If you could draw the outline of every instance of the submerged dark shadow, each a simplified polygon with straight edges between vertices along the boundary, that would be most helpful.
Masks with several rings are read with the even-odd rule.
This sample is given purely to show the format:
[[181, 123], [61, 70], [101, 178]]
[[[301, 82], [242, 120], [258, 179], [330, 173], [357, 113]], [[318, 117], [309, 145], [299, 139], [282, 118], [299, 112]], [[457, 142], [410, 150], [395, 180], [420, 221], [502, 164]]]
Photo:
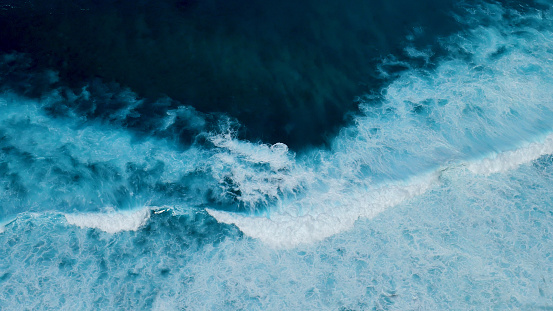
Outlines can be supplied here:
[[157, 112], [143, 115], [137, 124], [154, 123], [143, 119], [164, 116], [164, 110], [174, 109], [179, 105], [190, 105], [202, 112], [222, 112], [237, 118], [245, 127], [241, 137], [271, 143], [284, 142], [297, 151], [309, 145], [320, 145], [342, 125], [346, 114], [357, 109], [356, 97], [378, 89], [384, 81], [375, 69], [382, 56], [392, 54], [402, 57], [407, 35], [418, 37], [409, 44], [424, 48], [434, 45], [438, 37], [455, 31], [459, 27], [451, 15], [459, 1], [428, 0], [415, 2], [406, 0], [382, 1], [326, 1], [197, 0], [131, 1], [34, 1], [4, 1], [0, 13], [0, 50], [26, 52], [37, 62], [34, 66], [58, 71], [62, 82], [78, 89], [96, 77], [107, 83], [115, 82], [154, 102], [158, 98], [168, 96], [174, 101], [165, 107], [141, 108]]

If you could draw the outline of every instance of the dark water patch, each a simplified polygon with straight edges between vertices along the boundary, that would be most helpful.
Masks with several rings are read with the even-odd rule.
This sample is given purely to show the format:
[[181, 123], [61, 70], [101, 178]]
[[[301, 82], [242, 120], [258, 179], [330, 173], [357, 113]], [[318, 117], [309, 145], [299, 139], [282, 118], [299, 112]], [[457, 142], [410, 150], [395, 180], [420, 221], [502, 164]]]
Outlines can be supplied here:
[[4, 272], [0, 277], [0, 283], [5, 281], [9, 279], [11, 275], [11, 273], [9, 272]]
[[[437, 37], [450, 33], [459, 27], [451, 16], [456, 7], [457, 1], [349, 1], [347, 5], [339, 1], [259, 1], [255, 0], [225, 1], [220, 0], [154, 1], [39, 1], [4, 1], [0, 15], [0, 50], [28, 52], [35, 61], [28, 69], [49, 68], [58, 71], [62, 81], [78, 90], [96, 78], [128, 87], [148, 100], [139, 107], [144, 114], [129, 126], [145, 123], [154, 131], [155, 123], [144, 122], [150, 112], [153, 119], [180, 105], [189, 105], [203, 112], [223, 112], [237, 118], [247, 128], [242, 134], [245, 138], [273, 143], [279, 141], [297, 149], [310, 144], [319, 145], [341, 125], [347, 112], [356, 110], [355, 96], [376, 90], [383, 82], [375, 68], [380, 58], [388, 54], [403, 55], [406, 37], [418, 29], [415, 42], [421, 49], [434, 45]], [[92, 116], [97, 117], [114, 108], [114, 100], [108, 106], [99, 101]], [[168, 96], [174, 100], [162, 108], [156, 99]], [[182, 136], [191, 136], [185, 131]]]

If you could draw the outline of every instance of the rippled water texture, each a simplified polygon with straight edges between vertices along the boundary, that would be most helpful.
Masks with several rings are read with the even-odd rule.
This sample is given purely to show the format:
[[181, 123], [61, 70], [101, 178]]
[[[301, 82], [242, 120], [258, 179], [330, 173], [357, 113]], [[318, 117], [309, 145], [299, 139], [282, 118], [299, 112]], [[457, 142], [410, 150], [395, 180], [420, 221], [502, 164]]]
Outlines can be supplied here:
[[550, 3], [484, 2], [395, 2], [391, 5], [357, 1], [347, 4], [283, 3], [201, 1], [118, 3], [76, 1], [69, 6], [32, 1], [21, 4], [6, 2], [1, 7], [0, 108], [0, 309], [5, 310], [472, 310], [544, 310], [553, 308], [553, 13]]

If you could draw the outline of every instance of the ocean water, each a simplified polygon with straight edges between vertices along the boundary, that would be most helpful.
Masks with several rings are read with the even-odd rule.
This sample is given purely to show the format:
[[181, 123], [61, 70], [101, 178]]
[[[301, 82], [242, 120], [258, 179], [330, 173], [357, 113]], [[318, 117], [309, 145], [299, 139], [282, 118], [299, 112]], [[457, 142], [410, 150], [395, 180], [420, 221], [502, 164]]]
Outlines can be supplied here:
[[387, 5], [353, 0], [352, 4], [283, 3], [198, 1], [138, 2], [76, 2], [68, 7], [56, 2], [2, 3], [0, 79], [0, 310], [548, 310], [553, 308], [553, 9], [548, 1], [391, 2]]

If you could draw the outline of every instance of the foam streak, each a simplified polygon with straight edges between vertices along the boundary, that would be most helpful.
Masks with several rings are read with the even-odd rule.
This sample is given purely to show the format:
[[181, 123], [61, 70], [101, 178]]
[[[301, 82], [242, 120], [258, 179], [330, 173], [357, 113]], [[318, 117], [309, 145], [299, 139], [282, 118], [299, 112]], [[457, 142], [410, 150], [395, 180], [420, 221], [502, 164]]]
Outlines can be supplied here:
[[535, 160], [544, 155], [553, 154], [553, 134], [549, 134], [542, 143], [532, 143], [525, 147], [514, 150], [501, 153], [489, 158], [473, 162], [467, 165], [468, 169], [475, 174], [479, 174], [488, 175], [503, 172], [514, 169], [521, 165]]
[[140, 209], [132, 211], [122, 211], [107, 213], [91, 213], [69, 214], [64, 214], [65, 217], [68, 223], [83, 228], [95, 228], [112, 234], [123, 231], [135, 231], [146, 224], [150, 217], [150, 207], [144, 207]]

